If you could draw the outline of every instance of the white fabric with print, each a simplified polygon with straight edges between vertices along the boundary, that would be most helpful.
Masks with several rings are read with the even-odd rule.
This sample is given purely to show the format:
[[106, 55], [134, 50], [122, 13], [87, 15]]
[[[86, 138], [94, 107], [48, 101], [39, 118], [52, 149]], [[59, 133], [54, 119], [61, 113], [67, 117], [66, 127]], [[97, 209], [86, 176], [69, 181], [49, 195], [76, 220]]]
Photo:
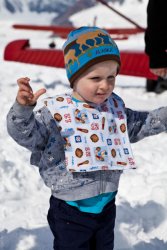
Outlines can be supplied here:
[[107, 170], [121, 170], [129, 168], [135, 168], [135, 164], [128, 136], [127, 129], [126, 115], [124, 109], [124, 104], [120, 97], [113, 93], [110, 98], [100, 105], [84, 103], [85, 102], [77, 102], [72, 99], [71, 95], [67, 94], [57, 96], [45, 99], [44, 102], [54, 118], [60, 131], [65, 143], [64, 147], [65, 151], [65, 157], [66, 167], [68, 171], [84, 172], [88, 171]]

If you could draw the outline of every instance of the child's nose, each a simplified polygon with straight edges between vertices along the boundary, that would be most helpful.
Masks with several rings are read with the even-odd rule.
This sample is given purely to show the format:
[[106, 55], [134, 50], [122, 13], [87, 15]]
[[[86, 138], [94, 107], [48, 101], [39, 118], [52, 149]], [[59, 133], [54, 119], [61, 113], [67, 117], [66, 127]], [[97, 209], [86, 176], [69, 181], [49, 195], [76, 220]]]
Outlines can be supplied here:
[[105, 79], [101, 81], [101, 86], [100, 84], [101, 89], [108, 90], [109, 88], [109, 84], [107, 79]]

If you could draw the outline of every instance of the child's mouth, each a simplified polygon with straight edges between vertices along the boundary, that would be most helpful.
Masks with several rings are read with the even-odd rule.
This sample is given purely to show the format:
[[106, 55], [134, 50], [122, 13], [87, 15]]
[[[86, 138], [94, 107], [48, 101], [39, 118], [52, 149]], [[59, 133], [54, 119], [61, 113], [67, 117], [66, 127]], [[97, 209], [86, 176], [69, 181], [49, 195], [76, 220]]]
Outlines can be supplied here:
[[106, 96], [108, 94], [104, 93], [97, 93], [98, 96]]

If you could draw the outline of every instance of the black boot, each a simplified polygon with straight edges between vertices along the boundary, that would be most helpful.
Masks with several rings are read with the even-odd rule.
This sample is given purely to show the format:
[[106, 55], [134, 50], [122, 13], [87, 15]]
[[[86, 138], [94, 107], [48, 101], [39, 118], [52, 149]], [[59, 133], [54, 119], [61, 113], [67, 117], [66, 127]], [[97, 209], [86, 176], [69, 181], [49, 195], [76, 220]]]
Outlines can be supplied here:
[[159, 94], [165, 91], [166, 89], [167, 91], [167, 79], [164, 79], [160, 77], [159, 76], [158, 80], [153, 80], [147, 79], [146, 84], [146, 91], [149, 92], [154, 92], [158, 94]]

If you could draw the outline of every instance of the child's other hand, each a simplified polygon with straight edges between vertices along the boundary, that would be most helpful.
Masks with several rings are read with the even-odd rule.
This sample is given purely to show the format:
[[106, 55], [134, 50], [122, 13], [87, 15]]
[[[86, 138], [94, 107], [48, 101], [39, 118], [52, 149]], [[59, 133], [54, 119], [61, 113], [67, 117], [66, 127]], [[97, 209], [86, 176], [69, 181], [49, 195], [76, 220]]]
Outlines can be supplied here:
[[33, 93], [33, 91], [29, 83], [30, 81], [31, 80], [27, 77], [25, 77], [17, 80], [17, 81], [19, 88], [16, 99], [18, 103], [22, 105], [26, 105], [30, 106], [35, 104], [40, 96], [44, 94], [46, 91], [46, 89], [41, 89], [39, 90], [35, 93]]

